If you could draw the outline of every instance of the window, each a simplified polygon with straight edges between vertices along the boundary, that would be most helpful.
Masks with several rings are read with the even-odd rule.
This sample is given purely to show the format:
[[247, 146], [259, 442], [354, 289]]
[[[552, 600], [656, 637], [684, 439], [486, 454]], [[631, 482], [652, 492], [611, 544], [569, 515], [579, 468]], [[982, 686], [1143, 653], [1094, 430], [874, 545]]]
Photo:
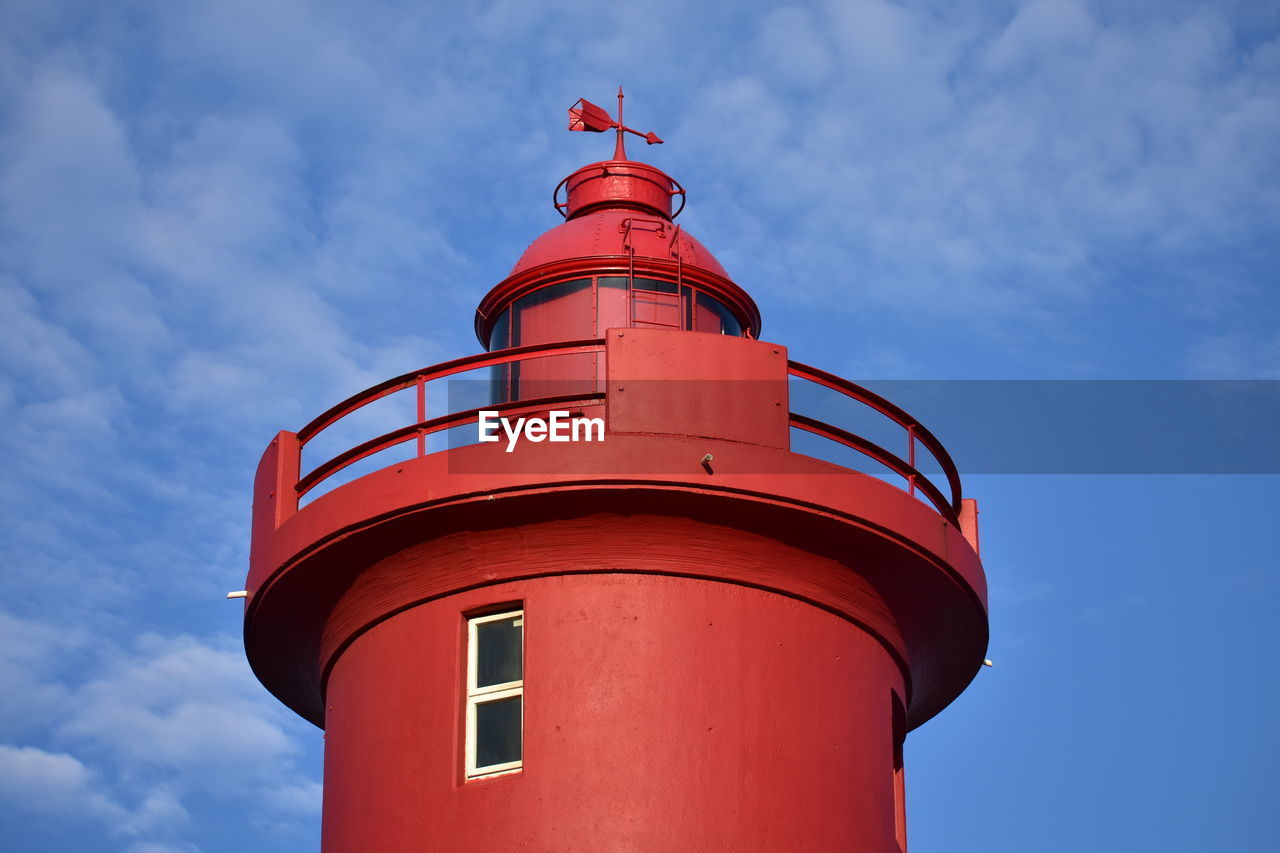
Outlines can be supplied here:
[[632, 326], [639, 328], [681, 328], [681, 318], [679, 286], [674, 282], [636, 277], [632, 283]]
[[560, 282], [539, 288], [519, 298], [511, 308], [510, 333], [511, 347], [538, 344], [561, 340], [584, 339], [592, 337], [594, 321], [593, 313], [592, 280], [588, 278]]
[[[737, 316], [725, 303], [689, 285], [663, 279], [609, 275], [553, 283], [527, 293], [496, 315], [490, 328], [488, 346], [490, 351], [511, 347], [602, 335], [609, 328], [675, 328], [734, 336], [746, 336]], [[521, 367], [532, 366], [527, 362], [492, 368], [509, 385], [515, 385]], [[575, 358], [579, 356], [559, 356], [556, 360]]]
[[466, 735], [466, 777], [473, 778], [517, 770], [522, 767], [523, 715], [523, 611], [510, 611], [468, 619]]
[[510, 335], [510, 308], [502, 310], [496, 319], [490, 331], [488, 347], [490, 351], [507, 348], [512, 345]]
[[737, 319], [729, 308], [718, 300], [702, 292], [696, 292], [696, 306], [692, 328], [697, 331], [716, 333], [733, 336], [741, 336], [742, 331]]

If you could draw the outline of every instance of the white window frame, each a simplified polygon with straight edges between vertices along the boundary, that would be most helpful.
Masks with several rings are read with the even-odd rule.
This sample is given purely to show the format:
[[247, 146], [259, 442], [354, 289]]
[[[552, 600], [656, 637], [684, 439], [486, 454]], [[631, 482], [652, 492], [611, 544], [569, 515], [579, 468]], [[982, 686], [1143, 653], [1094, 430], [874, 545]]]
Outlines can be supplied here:
[[[523, 695], [523, 679], [477, 688], [478, 670], [478, 626], [490, 622], [517, 619], [521, 632], [521, 676], [524, 671], [524, 610], [520, 609], [488, 614], [468, 619], [467, 654], [465, 766], [467, 780], [520, 771], [522, 767], [522, 759], [514, 761], [476, 767], [477, 706], [500, 700]], [[523, 757], [523, 737], [524, 703], [521, 699], [521, 753]]]

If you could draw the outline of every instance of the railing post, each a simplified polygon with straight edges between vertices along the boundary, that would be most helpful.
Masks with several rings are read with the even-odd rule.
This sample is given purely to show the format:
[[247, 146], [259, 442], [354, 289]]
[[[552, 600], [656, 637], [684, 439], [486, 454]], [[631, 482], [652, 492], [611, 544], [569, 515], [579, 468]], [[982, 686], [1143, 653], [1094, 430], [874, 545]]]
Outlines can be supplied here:
[[[425, 393], [426, 379], [421, 373], [416, 380], [417, 408], [417, 423], [421, 425], [426, 419], [426, 397]], [[426, 435], [420, 425], [417, 432], [417, 454], [419, 458], [425, 457], [426, 441]]]
[[250, 573], [246, 588], [252, 596], [262, 578], [259, 570], [272, 564], [270, 548], [275, 531], [289, 518], [298, 512], [299, 501], [297, 487], [299, 479], [301, 446], [296, 433], [281, 430], [264, 451], [255, 475], [251, 524]]
[[[907, 426], [909, 448], [908, 459], [908, 463], [912, 469], [916, 469], [916, 440], [915, 425], [911, 424]], [[916, 477], [914, 473], [908, 476], [909, 494], [915, 496], [916, 486]]]
[[271, 442], [262, 456], [255, 476], [251, 526], [251, 565], [263, 553], [275, 532], [284, 522], [298, 511], [299, 501], [297, 487], [299, 479], [301, 446], [295, 433], [281, 430]]
[[978, 505], [975, 499], [964, 498], [960, 501], [961, 505], [959, 516], [959, 524], [961, 531], [975, 552], [980, 555], [980, 541], [978, 517]]
[[295, 433], [281, 430], [273, 440], [264, 460], [274, 452], [274, 476], [270, 482], [271, 518], [273, 528], [277, 528], [298, 511], [299, 501], [297, 486], [300, 477], [301, 453], [301, 446]]

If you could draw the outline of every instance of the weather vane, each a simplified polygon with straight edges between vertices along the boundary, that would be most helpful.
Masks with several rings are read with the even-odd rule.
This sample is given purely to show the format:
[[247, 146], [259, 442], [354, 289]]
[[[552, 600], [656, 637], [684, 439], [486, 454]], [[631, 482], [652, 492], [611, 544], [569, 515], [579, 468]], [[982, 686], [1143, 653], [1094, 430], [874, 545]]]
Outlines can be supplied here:
[[606, 110], [584, 99], [579, 99], [569, 110], [569, 130], [600, 133], [615, 128], [617, 135], [613, 160], [626, 160], [624, 141], [624, 134], [628, 132], [644, 138], [648, 144], [663, 144], [662, 140], [654, 132], [642, 133], [623, 124], [623, 91], [620, 85], [617, 96], [618, 102], [618, 117], [615, 122]]

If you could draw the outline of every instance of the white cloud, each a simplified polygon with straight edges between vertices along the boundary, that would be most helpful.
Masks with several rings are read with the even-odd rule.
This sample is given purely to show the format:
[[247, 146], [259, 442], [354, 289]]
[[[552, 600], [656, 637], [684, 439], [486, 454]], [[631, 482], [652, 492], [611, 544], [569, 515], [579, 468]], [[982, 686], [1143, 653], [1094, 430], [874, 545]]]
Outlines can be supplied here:
[[760, 35], [759, 50], [766, 67], [786, 81], [803, 90], [815, 89], [826, 81], [834, 64], [829, 46], [821, 36], [814, 15], [808, 10], [791, 5], [770, 12], [761, 19], [759, 29]]
[[121, 809], [92, 788], [90, 771], [77, 759], [65, 753], [52, 753], [31, 747], [17, 747], [0, 744], [0, 796], [26, 810], [67, 816], [83, 814], [100, 819], [116, 820], [124, 817]]
[[0, 737], [7, 738], [47, 724], [69, 702], [70, 690], [58, 677], [74, 655], [84, 649], [89, 639], [87, 632], [76, 628], [64, 629], [32, 620], [19, 619], [8, 613], [0, 612], [0, 685], [5, 686], [0, 692]]
[[267, 790], [265, 794], [267, 800], [280, 812], [311, 817], [320, 815], [322, 800], [322, 784], [315, 782], [305, 782], [298, 784], [287, 784]]
[[[725, 259], [760, 296], [938, 315], [977, 321], [974, 333], [988, 336], [1016, 321], [1051, 330], [1063, 312], [1113, 289], [1140, 294], [1150, 282], [1114, 271], [1117, 258], [1179, 277], [1187, 254], [1223, 250], [1255, 242], [1280, 211], [1275, 172], [1264, 152], [1280, 145], [1280, 112], [1269, 43], [1240, 59], [1224, 19], [1212, 10], [1174, 11], [1159, 21], [1099, 20], [1081, 3], [1059, 0], [1021, 4], [1006, 21], [991, 13], [866, 1], [778, 11], [759, 20], [754, 52], [759, 65], [748, 73], [726, 71], [706, 81], [688, 111], [679, 139], [715, 153], [723, 184], [702, 188], [698, 204], [734, 213], [699, 225], [715, 229], [706, 243], [740, 247]], [[788, 66], [811, 56], [821, 66], [829, 55], [842, 71], [818, 86], [821, 71], [797, 71]], [[808, 80], [812, 97], [796, 101], [795, 81]]]
[[982, 54], [982, 62], [992, 71], [1007, 73], [1044, 68], [1053, 59], [1055, 64], [1091, 48], [1098, 34], [1098, 29], [1087, 8], [1074, 0], [1037, 0], [1020, 6], [1004, 29]]
[[33, 295], [11, 276], [0, 275], [0, 316], [5, 317], [5, 334], [0, 336], [0, 367], [22, 385], [27, 393], [47, 397], [50, 393], [65, 392], [83, 387], [85, 374], [92, 370], [92, 358], [84, 347], [65, 329], [45, 318]]
[[199, 853], [200, 848], [193, 844], [187, 843], [175, 843], [146, 841], [130, 844], [126, 849], [125, 853]]
[[119, 823], [113, 830], [118, 834], [130, 837], [135, 837], [158, 831], [163, 832], [169, 829], [180, 826], [189, 819], [188, 811], [174, 792], [163, 786], [159, 786], [148, 791], [132, 813]]
[[133, 809], [126, 808], [106, 790], [99, 776], [71, 754], [49, 752], [33, 747], [17, 747], [0, 743], [0, 799], [25, 812], [56, 817], [60, 819], [100, 824], [110, 835], [123, 838], [137, 838], [151, 834], [167, 835], [187, 821], [188, 813], [172, 792], [161, 786], [147, 790]]
[[64, 736], [88, 743], [127, 764], [158, 766], [195, 786], [225, 791], [256, 781], [271, 780], [282, 761], [298, 751], [280, 724], [285, 714], [252, 677], [238, 648], [217, 648], [188, 637], [166, 638], [147, 636], [139, 640], [135, 650], [112, 659], [106, 673], [77, 689], [77, 705], [60, 729]]
[[127, 259], [128, 235], [137, 212], [138, 179], [124, 126], [89, 80], [69, 68], [38, 66], [0, 143], [5, 160], [0, 176], [1, 220], [22, 241], [24, 257], [39, 264], [39, 272], [46, 277], [59, 276], [61, 285], [74, 288], [101, 269], [96, 265], [104, 260], [121, 261]]
[[1193, 377], [1203, 379], [1261, 379], [1280, 380], [1280, 337], [1264, 338], [1252, 341], [1241, 336], [1215, 335], [1201, 339], [1190, 346], [1187, 368]]
[[296, 720], [255, 682], [235, 642], [203, 642], [191, 637], [143, 636], [128, 650], [91, 642], [86, 631], [64, 631], [52, 625], [0, 613], [0, 679], [19, 701], [0, 703], [0, 732], [41, 736], [33, 717], [40, 716], [45, 736], [49, 734], [68, 751], [51, 751], [34, 746], [0, 745], [0, 800], [28, 814], [74, 816], [97, 823], [119, 839], [179, 844], [178, 834], [190, 823], [189, 805], [217, 802], [286, 831], [299, 820], [313, 821], [319, 813], [320, 786], [295, 765], [303, 747], [296, 738], [310, 727]]

